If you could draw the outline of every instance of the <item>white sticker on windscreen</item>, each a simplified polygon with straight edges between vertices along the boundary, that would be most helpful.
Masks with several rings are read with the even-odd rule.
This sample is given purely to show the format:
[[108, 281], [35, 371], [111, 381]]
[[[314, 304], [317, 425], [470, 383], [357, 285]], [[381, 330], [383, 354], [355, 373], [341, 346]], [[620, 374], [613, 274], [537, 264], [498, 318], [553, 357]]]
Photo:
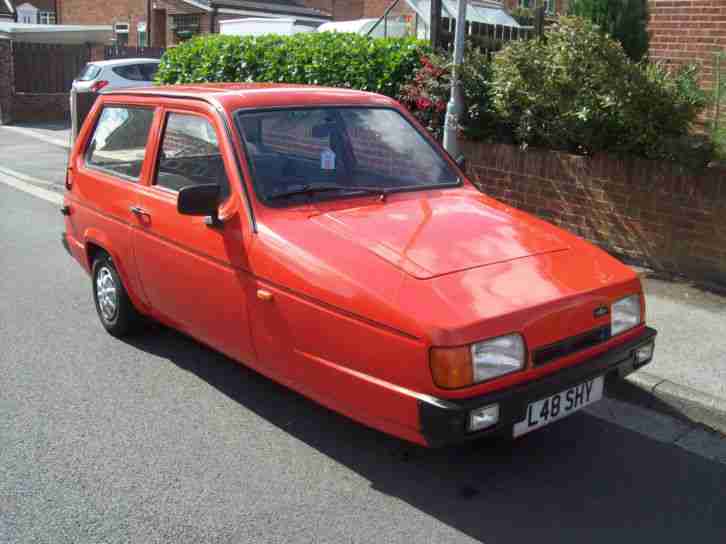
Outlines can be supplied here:
[[331, 149], [327, 148], [321, 152], [320, 160], [321, 162], [321, 170], [335, 170], [335, 163], [336, 155]]

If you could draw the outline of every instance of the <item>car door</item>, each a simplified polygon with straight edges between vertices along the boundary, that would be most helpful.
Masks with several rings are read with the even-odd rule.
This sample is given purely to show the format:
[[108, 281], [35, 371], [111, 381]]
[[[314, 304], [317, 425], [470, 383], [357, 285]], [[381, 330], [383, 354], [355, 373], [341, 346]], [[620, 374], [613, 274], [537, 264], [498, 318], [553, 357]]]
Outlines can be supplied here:
[[149, 174], [146, 160], [151, 140], [150, 135], [156, 110], [152, 105], [117, 102], [124, 97], [118, 97], [115, 102], [107, 100], [96, 116], [92, 130], [83, 150], [74, 155], [73, 163], [69, 165], [72, 181], [71, 190], [75, 204], [73, 212], [69, 218], [75, 237], [87, 245], [95, 245], [110, 253], [129, 293], [136, 304], [143, 306], [146, 302], [136, 270], [132, 240], [132, 229], [138, 222], [130, 209], [138, 202]]
[[[135, 246], [136, 260], [142, 284], [155, 315], [192, 336], [241, 361], [254, 363], [254, 354], [249, 333], [247, 298], [251, 282], [246, 256], [245, 239], [251, 228], [244, 213], [229, 212], [241, 196], [240, 181], [235, 167], [230, 143], [224, 139], [219, 121], [208, 107], [201, 103], [192, 105], [161, 108], [157, 119], [160, 129], [155, 154], [155, 166], [150, 182], [138, 204]], [[211, 225], [203, 217], [182, 215], [177, 212], [177, 197], [179, 189], [191, 185], [217, 183], [222, 189], [220, 216], [225, 219], [221, 224]]]

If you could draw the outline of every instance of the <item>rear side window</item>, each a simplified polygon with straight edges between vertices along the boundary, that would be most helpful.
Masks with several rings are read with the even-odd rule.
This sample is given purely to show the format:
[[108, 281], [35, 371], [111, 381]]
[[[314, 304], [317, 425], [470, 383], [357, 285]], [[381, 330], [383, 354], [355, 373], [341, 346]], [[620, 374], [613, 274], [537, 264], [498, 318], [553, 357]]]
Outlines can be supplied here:
[[158, 69], [159, 65], [158, 63], [147, 63], [145, 64], [140, 64], [139, 67], [146, 81], [152, 81]]
[[86, 65], [77, 78], [78, 81], [90, 81], [95, 79], [99, 75], [101, 71], [101, 67], [93, 64], [86, 64]]
[[196, 115], [176, 113], [168, 113], [159, 156], [156, 184], [169, 190], [176, 191], [186, 186], [204, 184], [218, 184], [221, 188], [221, 195], [224, 200], [229, 194], [229, 184], [218, 142], [216, 131], [212, 125], [206, 118]]
[[149, 81], [150, 79], [142, 72], [141, 65], [137, 64], [132, 64], [134, 65], [129, 65], [113, 67], [112, 70], [115, 74], [125, 79], [135, 81]]
[[93, 136], [86, 153], [86, 164], [103, 169], [122, 176], [127, 179], [134, 181], [138, 180], [143, 163], [148, 137], [154, 114], [153, 109], [149, 108], [118, 106], [106, 106], [103, 110], [96, 125]]

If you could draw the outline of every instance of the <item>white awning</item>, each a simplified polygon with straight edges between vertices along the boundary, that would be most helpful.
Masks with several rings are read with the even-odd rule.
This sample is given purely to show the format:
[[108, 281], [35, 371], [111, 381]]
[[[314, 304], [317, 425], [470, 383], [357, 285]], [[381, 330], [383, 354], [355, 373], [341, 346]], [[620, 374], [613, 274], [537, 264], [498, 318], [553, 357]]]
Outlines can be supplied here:
[[[343, 21], [337, 21], [325, 23], [317, 28], [317, 32], [339, 32], [354, 33], [367, 36], [379, 19], [369, 18], [355, 20]], [[404, 22], [396, 20], [389, 20], [387, 21], [382, 21], [376, 26], [371, 35], [374, 37], [383, 37], [385, 33], [389, 37], [405, 36], [408, 30], [407, 26]]]
[[[478, 23], [508, 27], [513, 28], [520, 28], [521, 25], [505, 10], [502, 2], [493, 0], [489, 1], [485, 0], [468, 0], [466, 19], [468, 23]], [[430, 0], [405, 0], [408, 5], [414, 10], [427, 26], [429, 26], [430, 12]], [[456, 19], [458, 14], [457, 5], [457, 0], [442, 0], [442, 15], [452, 19]]]
[[0, 22], [0, 38], [10, 39], [17, 42], [60, 44], [81, 44], [90, 43], [101, 44], [109, 42], [112, 36], [112, 27], [108, 25], [54, 25], [28, 24], [9, 22]]

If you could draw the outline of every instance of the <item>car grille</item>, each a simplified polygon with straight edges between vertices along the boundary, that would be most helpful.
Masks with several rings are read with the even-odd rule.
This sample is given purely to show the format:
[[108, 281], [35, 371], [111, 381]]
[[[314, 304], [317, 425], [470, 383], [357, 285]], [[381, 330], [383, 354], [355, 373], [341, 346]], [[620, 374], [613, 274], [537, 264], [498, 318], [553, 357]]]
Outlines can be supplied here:
[[556, 343], [537, 350], [533, 353], [533, 363], [535, 367], [541, 366], [566, 356], [597, 345], [606, 341], [611, 338], [611, 330], [609, 325], [592, 330], [580, 335], [568, 338]]

